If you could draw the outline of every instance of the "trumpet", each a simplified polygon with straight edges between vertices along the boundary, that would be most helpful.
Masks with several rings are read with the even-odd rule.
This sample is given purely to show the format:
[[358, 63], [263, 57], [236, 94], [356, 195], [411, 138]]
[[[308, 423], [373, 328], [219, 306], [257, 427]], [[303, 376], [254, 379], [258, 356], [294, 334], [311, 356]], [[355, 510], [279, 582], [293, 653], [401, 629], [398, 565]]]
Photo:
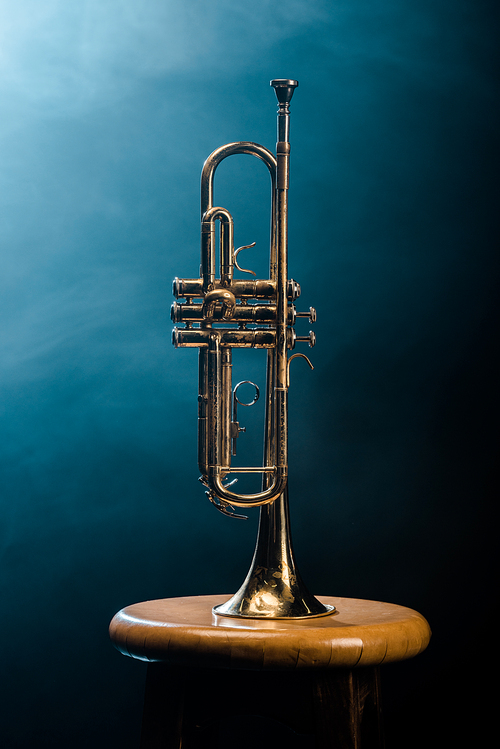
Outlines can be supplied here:
[[[300, 618], [330, 614], [334, 607], [323, 605], [307, 591], [296, 568], [291, 543], [288, 503], [288, 397], [290, 362], [300, 356], [313, 368], [309, 358], [303, 353], [287, 354], [299, 343], [315, 344], [315, 335], [298, 336], [293, 328], [298, 318], [316, 319], [316, 311], [297, 312], [294, 303], [300, 295], [300, 285], [288, 277], [288, 197], [290, 166], [290, 102], [298, 82], [289, 78], [270, 81], [278, 100], [278, 131], [276, 155], [261, 145], [245, 141], [226, 144], [212, 152], [203, 166], [201, 178], [201, 262], [199, 278], [174, 279], [173, 293], [177, 300], [172, 306], [171, 321], [185, 325], [173, 328], [173, 346], [199, 348], [198, 441], [198, 462], [201, 481], [212, 504], [225, 515], [242, 518], [235, 508], [260, 507], [259, 531], [252, 565], [243, 586], [229, 601], [213, 610], [218, 615], [257, 618]], [[235, 268], [242, 273], [255, 274], [240, 267], [237, 255], [256, 243], [234, 249], [234, 222], [229, 210], [214, 204], [214, 178], [217, 167], [225, 158], [237, 154], [249, 154], [263, 161], [271, 176], [271, 214], [269, 279], [240, 279], [234, 277]], [[237, 440], [242, 431], [237, 416], [237, 405], [251, 405], [259, 399], [260, 391], [256, 384], [247, 380], [232, 385], [232, 348], [267, 349], [263, 466], [235, 467], [230, 459], [236, 455]], [[254, 493], [238, 493], [234, 488], [235, 474], [261, 474], [261, 490]], [[247, 383], [255, 388], [254, 399], [249, 403], [239, 400], [239, 387]], [[219, 226], [219, 276], [216, 272], [217, 222]]]

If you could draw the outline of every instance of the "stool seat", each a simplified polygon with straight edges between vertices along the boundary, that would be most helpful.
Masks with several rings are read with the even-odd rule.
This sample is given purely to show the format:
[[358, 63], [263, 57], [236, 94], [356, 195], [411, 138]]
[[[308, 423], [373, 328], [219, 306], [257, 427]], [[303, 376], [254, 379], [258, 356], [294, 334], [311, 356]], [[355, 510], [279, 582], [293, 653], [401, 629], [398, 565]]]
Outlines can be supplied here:
[[427, 620], [415, 610], [390, 603], [338, 597], [316, 596], [322, 603], [334, 605], [336, 610], [331, 615], [307, 619], [287, 620], [237, 619], [213, 614], [211, 609], [229, 599], [230, 595], [206, 595], [155, 600], [129, 605], [116, 614], [110, 625], [110, 636], [119, 651], [138, 660], [199, 668], [267, 670], [327, 669], [377, 666], [384, 663], [404, 660], [416, 656], [426, 648], [431, 634]]

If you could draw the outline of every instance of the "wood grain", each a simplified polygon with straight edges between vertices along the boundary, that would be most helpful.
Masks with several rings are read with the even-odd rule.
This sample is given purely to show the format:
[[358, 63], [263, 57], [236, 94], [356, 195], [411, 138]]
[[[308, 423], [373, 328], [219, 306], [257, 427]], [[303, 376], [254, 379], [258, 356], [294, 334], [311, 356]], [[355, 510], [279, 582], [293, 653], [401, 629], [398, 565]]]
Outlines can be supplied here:
[[154, 600], [127, 606], [115, 615], [110, 626], [110, 636], [119, 651], [139, 660], [200, 668], [267, 670], [284, 670], [354, 668], [404, 660], [415, 656], [426, 648], [431, 634], [429, 625], [422, 615], [412, 609], [388, 603], [345, 598], [317, 596], [323, 602], [335, 605], [337, 610], [333, 615], [311, 619], [265, 621], [214, 616], [212, 607], [228, 599], [228, 594]]

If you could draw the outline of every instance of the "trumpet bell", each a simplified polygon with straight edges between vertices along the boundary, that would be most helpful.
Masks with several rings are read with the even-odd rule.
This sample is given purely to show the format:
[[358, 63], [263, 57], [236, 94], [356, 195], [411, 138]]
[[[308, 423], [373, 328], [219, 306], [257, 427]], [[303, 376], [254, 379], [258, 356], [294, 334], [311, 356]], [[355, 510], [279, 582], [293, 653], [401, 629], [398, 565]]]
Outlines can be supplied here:
[[271, 619], [301, 619], [325, 616], [334, 612], [335, 607], [323, 604], [308, 591], [296, 567], [292, 548], [288, 507], [288, 489], [272, 504], [261, 507], [259, 532], [253, 560], [245, 581], [235, 595], [226, 602], [214, 608], [213, 613], [219, 616]]

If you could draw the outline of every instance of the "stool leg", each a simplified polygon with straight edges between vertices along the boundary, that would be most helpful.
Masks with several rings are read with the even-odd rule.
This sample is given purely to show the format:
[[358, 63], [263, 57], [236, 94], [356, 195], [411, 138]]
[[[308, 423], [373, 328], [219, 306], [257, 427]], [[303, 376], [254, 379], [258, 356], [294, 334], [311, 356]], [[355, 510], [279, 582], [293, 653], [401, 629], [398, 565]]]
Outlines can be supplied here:
[[360, 668], [351, 670], [340, 669], [318, 672], [314, 678], [315, 729], [318, 749], [384, 749], [384, 742], [381, 711], [380, 684], [379, 668]]
[[[206, 721], [199, 714], [199, 708], [203, 706], [200, 688], [206, 682], [206, 675], [204, 671], [168, 665], [160, 663], [149, 663], [147, 672], [140, 749], [195, 749], [217, 749], [218, 722]], [[205, 691], [209, 693], [210, 684]]]
[[142, 725], [140, 749], [180, 749], [181, 743], [184, 698], [185, 692], [185, 676], [182, 669], [168, 669], [169, 673], [167, 675], [165, 665], [160, 663], [150, 663], [147, 670]]

